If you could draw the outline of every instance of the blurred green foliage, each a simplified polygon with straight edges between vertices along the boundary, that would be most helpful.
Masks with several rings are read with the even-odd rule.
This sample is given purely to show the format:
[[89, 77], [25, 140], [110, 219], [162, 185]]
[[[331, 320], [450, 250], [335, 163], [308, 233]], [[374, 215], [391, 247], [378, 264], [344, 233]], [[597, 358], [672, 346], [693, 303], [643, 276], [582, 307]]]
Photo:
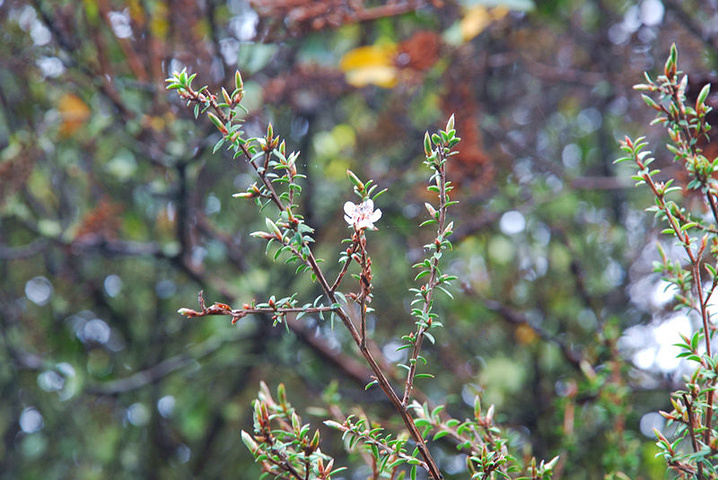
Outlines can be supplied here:
[[[259, 135], [267, 121], [302, 155], [304, 216], [316, 229], [317, 251], [333, 273], [345, 232], [340, 205], [352, 198], [347, 167], [390, 191], [377, 202], [385, 215], [370, 239], [378, 317], [370, 319], [371, 334], [391, 366], [400, 336], [413, 329], [408, 307], [413, 265], [430, 235], [415, 228], [424, 218], [423, 133], [455, 114], [461, 142], [449, 176], [456, 185], [455, 233], [446, 271], [460, 278], [454, 301], [440, 300], [444, 326], [436, 345], [423, 351], [437, 380], [418, 380], [420, 393], [462, 418], [471, 415], [474, 394], [482, 393], [514, 436], [517, 451], [547, 459], [561, 455], [557, 478], [664, 478], [662, 459], [654, 459], [655, 441], [641, 425], [647, 414], [669, 407], [667, 392], [682, 372], [635, 360], [640, 349], [627, 333], [634, 326], [662, 324], [666, 305], [653, 301], [659, 280], [649, 272], [655, 234], [644, 192], [634, 191], [625, 170], [611, 165], [618, 154], [616, 138], [645, 129], [651, 115], [631, 89], [645, 70], [659, 69], [671, 42], [680, 45], [683, 69], [705, 84], [716, 67], [716, 37], [709, 21], [718, 14], [709, 3], [664, 1], [413, 2], [368, 2], [356, 11], [345, 2], [99, 0], [95, 2], [0, 0], [0, 336], [0, 479], [258, 478], [261, 473], [242, 444], [239, 431], [251, 424], [251, 403], [260, 382], [285, 383], [298, 410], [327, 408], [322, 392], [333, 379], [339, 379], [337, 395], [383, 419], [392, 415], [380, 393], [362, 388], [369, 380], [344, 331], [308, 317], [275, 330], [269, 318], [246, 318], [232, 327], [225, 318], [188, 319], [175, 314], [180, 306], [194, 307], [199, 289], [209, 299], [234, 304], [297, 292], [310, 303], [319, 292], [306, 275], [293, 276], [294, 266], [272, 265], [262, 242], [247, 235], [265, 226], [250, 204], [230, 196], [253, 183], [248, 171], [228, 155], [211, 152], [218, 135], [210, 122], [197, 122], [164, 88], [164, 78], [186, 66], [214, 90], [231, 84], [236, 67], [245, 77], [248, 132]], [[437, 442], [437, 456], [449, 479], [467, 477], [450, 443]], [[337, 458], [351, 469], [345, 478], [367, 478], [355, 456]], [[358, 47], [367, 47], [351, 74], [341, 61]], [[648, 332], [643, 346], [659, 349]], [[318, 428], [321, 418], [304, 417]]]

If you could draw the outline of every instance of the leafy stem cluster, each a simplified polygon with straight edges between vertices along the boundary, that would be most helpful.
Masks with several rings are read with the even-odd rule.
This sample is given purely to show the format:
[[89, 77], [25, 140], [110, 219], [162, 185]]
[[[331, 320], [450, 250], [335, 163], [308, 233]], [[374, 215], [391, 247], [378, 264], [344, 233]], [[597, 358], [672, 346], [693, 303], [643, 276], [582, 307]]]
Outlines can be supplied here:
[[410, 466], [410, 478], [416, 478], [418, 466], [427, 469], [427, 465], [417, 458], [419, 453], [415, 448], [411, 454], [407, 453], [408, 438], [405, 434], [393, 439], [391, 433], [384, 433], [385, 429], [377, 425], [373, 425], [366, 417], [358, 418], [354, 416], [349, 416], [342, 423], [327, 419], [324, 424], [342, 432], [342, 437], [346, 443], [349, 450], [354, 449], [360, 443], [370, 455], [372, 472], [372, 478], [389, 478], [399, 480], [405, 478], [406, 472], [399, 469], [406, 464]]
[[[265, 219], [269, 231], [255, 232], [253, 236], [280, 243], [280, 252], [289, 252], [289, 261], [300, 263], [298, 271], [309, 270], [313, 279], [319, 283], [325, 297], [334, 309], [332, 313], [340, 319], [349, 332], [354, 342], [371, 369], [375, 380], [387, 397], [412, 437], [431, 477], [437, 480], [443, 478], [438, 466], [406, 407], [367, 345], [365, 323], [367, 293], [370, 289], [369, 285], [362, 287], [364, 294], [360, 295], [360, 318], [359, 323], [352, 319], [352, 313], [347, 304], [339, 304], [342, 297], [338, 290], [344, 274], [340, 272], [334, 284], [329, 284], [311, 248], [313, 230], [304, 221], [302, 216], [296, 213], [295, 200], [302, 187], [295, 181], [302, 176], [296, 172], [296, 161], [298, 154], [285, 155], [285, 143], [276, 136], [270, 123], [263, 138], [243, 138], [241, 113], [246, 111], [241, 104], [244, 94], [243, 82], [239, 71], [235, 76], [235, 88], [231, 94], [223, 88], [221, 95], [210, 94], [206, 86], [196, 90], [191, 84], [195, 77], [183, 71], [174, 73], [167, 81], [168, 89], [177, 91], [178, 95], [190, 105], [194, 105], [195, 117], [204, 112], [223, 136], [215, 146], [215, 151], [225, 145], [234, 152], [235, 158], [244, 158], [260, 179], [259, 185], [254, 184], [238, 196], [255, 199], [261, 208], [272, 202], [280, 212], [278, 220]], [[354, 222], [355, 236], [361, 253], [367, 242], [362, 228], [363, 223]], [[359, 193], [368, 195], [372, 192], [352, 174], [349, 176]], [[370, 282], [372, 278], [366, 276], [369, 266], [366, 256], [362, 262], [363, 282]], [[279, 192], [275, 186], [282, 185], [287, 187]], [[362, 325], [357, 330], [356, 323]], [[190, 313], [189, 309], [181, 312]]]
[[451, 150], [460, 140], [454, 128], [454, 118], [453, 114], [447, 123], [446, 128], [430, 136], [427, 131], [424, 138], [425, 165], [432, 170], [428, 190], [438, 195], [438, 208], [428, 203], [424, 204], [431, 217], [420, 225], [436, 225], [437, 229], [433, 242], [424, 246], [429, 255], [421, 262], [412, 266], [420, 270], [414, 281], [426, 278], [426, 282], [418, 288], [409, 289], [416, 295], [412, 303], [412, 315], [415, 319], [416, 330], [401, 338], [408, 343], [399, 348], [410, 349], [411, 353], [408, 365], [400, 364], [407, 372], [402, 404], [408, 406], [415, 379], [422, 376], [430, 376], [430, 374], [417, 374], [418, 362], [427, 363], [421, 353], [424, 337], [433, 344], [435, 340], [429, 330], [443, 326], [437, 321], [438, 315], [433, 311], [434, 301], [434, 291], [438, 289], [453, 299], [451, 294], [446, 288], [456, 277], [441, 273], [439, 263], [444, 251], [451, 248], [451, 243], [448, 239], [453, 229], [453, 222], [447, 223], [446, 213], [449, 206], [458, 203], [450, 200], [449, 193], [453, 188], [446, 178], [447, 159], [456, 153]]
[[[432, 433], [434, 441], [445, 437], [455, 444], [456, 449], [467, 455], [466, 463], [472, 479], [482, 480], [492, 478], [494, 474], [504, 478], [514, 478], [512, 475], [520, 471], [516, 458], [509, 453], [509, 443], [500, 428], [494, 421], [494, 408], [492, 404], [484, 413], [479, 397], [475, 397], [473, 418], [460, 421], [454, 418], [443, 418], [444, 406], [439, 406], [432, 409], [426, 404], [413, 403], [412, 407], [418, 418], [417, 423], [423, 430], [423, 434], [427, 436]], [[537, 466], [535, 458], [532, 458], [523, 475], [515, 478], [519, 480], [550, 479], [559, 457], [554, 457], [550, 462], [541, 461]]]
[[[646, 83], [634, 86], [637, 90], [647, 92], [653, 95], [642, 94], [647, 105], [657, 111], [657, 118], [651, 123], [665, 125], [670, 139], [667, 148], [684, 168], [688, 179], [684, 187], [674, 185], [674, 179], [663, 181], [656, 180], [660, 171], [651, 166], [654, 161], [643, 137], [633, 140], [627, 137], [620, 145], [626, 155], [616, 162], [632, 161], [639, 170], [634, 177], [638, 185], [646, 185], [653, 195], [655, 204], [646, 210], [654, 213], [655, 218], [668, 225], [661, 233], [674, 238], [685, 254], [685, 259], [671, 259], [659, 245], [660, 262], [656, 262], [655, 270], [664, 274], [665, 280], [676, 287], [676, 308], [684, 308], [697, 314], [700, 319], [700, 328], [689, 338], [682, 335], [682, 341], [676, 344], [682, 351], [680, 357], [696, 364], [696, 369], [686, 384], [686, 388], [672, 393], [672, 412], [661, 412], [676, 428], [675, 437], [671, 442], [663, 432], [656, 431], [660, 453], [680, 478], [717, 478], [718, 434], [714, 428], [715, 412], [714, 402], [717, 374], [716, 361], [712, 353], [712, 340], [715, 333], [715, 326], [711, 318], [711, 300], [718, 285], [716, 262], [718, 258], [718, 207], [718, 185], [714, 176], [718, 169], [718, 160], [705, 157], [702, 147], [709, 139], [710, 126], [705, 120], [712, 108], [705, 103], [710, 93], [710, 85], [704, 86], [698, 94], [694, 105], [688, 105], [686, 94], [689, 77], [677, 69], [677, 50], [674, 44], [661, 74], [654, 81], [646, 74]], [[697, 195], [706, 211], [693, 212], [672, 198], [681, 190], [688, 196]]]
[[[272, 204], [277, 211], [275, 218], [265, 217], [266, 230], [251, 233], [271, 245], [278, 245], [273, 258], [285, 256], [287, 262], [298, 264], [296, 274], [308, 271], [323, 293], [312, 303], [300, 303], [296, 294], [280, 298], [273, 296], [264, 303], [246, 303], [239, 309], [221, 302], [206, 306], [203, 294], [199, 294], [200, 309], [181, 308], [178, 313], [190, 317], [229, 315], [234, 323], [250, 314], [270, 315], [276, 326], [290, 316], [297, 318], [310, 314], [339, 319], [349, 333], [359, 352], [371, 369], [372, 377], [367, 387], [378, 384], [406, 429], [396, 434], [386, 432], [383, 426], [370, 423], [364, 416], [336, 416], [324, 424], [341, 431], [349, 449], [360, 443], [370, 464], [373, 478], [402, 479], [408, 474], [414, 480], [421, 469], [433, 480], [444, 478], [427, 444], [428, 434], [435, 430], [434, 441], [448, 434], [459, 451], [468, 454], [467, 468], [475, 479], [508, 478], [550, 478], [557, 459], [536, 466], [535, 460], [525, 467], [508, 453], [509, 442], [493, 424], [493, 407], [483, 416], [475, 414], [475, 420], [434, 421], [442, 406], [432, 412], [412, 401], [416, 379], [430, 375], [418, 372], [418, 364], [426, 361], [422, 354], [423, 341], [436, 342], [431, 330], [442, 326], [435, 308], [435, 291], [440, 291], [452, 298], [448, 288], [455, 277], [443, 273], [439, 265], [443, 255], [452, 246], [449, 239], [454, 225], [447, 218], [447, 209], [456, 203], [449, 198], [452, 187], [447, 178], [447, 164], [459, 142], [452, 115], [444, 129], [424, 137], [425, 164], [431, 172], [428, 190], [437, 196], [436, 204], [425, 203], [430, 218], [422, 224], [437, 227], [433, 240], [425, 246], [426, 258], [413, 267], [419, 270], [415, 280], [421, 284], [410, 291], [414, 294], [411, 313], [416, 329], [404, 337], [402, 348], [410, 352], [401, 396], [390, 380], [399, 380], [384, 370], [368, 346], [367, 319], [372, 298], [372, 262], [368, 249], [368, 231], [373, 230], [382, 213], [373, 203], [382, 194], [372, 180], [364, 182], [350, 170], [347, 174], [360, 203], [346, 202], [344, 206], [345, 219], [351, 231], [339, 260], [339, 270], [331, 283], [312, 249], [314, 231], [299, 213], [298, 198], [302, 190], [299, 182], [303, 177], [296, 169], [297, 153], [287, 154], [285, 144], [269, 125], [263, 137], [246, 138], [242, 129], [244, 87], [240, 73], [235, 73], [235, 90], [214, 95], [205, 87], [196, 89], [191, 85], [195, 76], [182, 71], [167, 79], [168, 87], [194, 108], [195, 118], [204, 113], [222, 135], [215, 147], [215, 151], [225, 146], [254, 170], [259, 180], [234, 197], [254, 200], [261, 211]], [[334, 460], [320, 451], [318, 431], [310, 435], [311, 430], [288, 403], [284, 387], [280, 386], [276, 402], [264, 383], [254, 404], [254, 433], [241, 432], [243, 440], [268, 475], [284, 479], [328, 479], [341, 469], [334, 469]], [[358, 286], [349, 290], [344, 281], [352, 277]], [[360, 271], [347, 276], [353, 264]], [[521, 471], [526, 471], [529, 477], [518, 477]]]
[[254, 403], [253, 416], [254, 436], [245, 431], [241, 432], [243, 442], [254, 455], [257, 462], [261, 463], [265, 473], [273, 475], [277, 478], [288, 478], [300, 480], [316, 479], [321, 480], [330, 479], [332, 474], [336, 474], [346, 469], [344, 467], [334, 468], [334, 460], [320, 451], [320, 432], [316, 429], [312, 435], [309, 424], [303, 424], [301, 418], [288, 401], [284, 384], [279, 384], [277, 391], [277, 401], [273, 398], [266, 384], [262, 381], [258, 398]]

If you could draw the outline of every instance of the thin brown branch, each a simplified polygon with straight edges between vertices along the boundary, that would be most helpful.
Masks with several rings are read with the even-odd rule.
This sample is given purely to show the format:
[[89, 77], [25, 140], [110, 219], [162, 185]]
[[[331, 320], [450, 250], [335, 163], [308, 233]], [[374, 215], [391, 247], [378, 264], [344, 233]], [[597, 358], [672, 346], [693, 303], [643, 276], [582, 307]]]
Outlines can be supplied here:
[[676, 0], [664, 0], [664, 3], [669, 11], [671, 11], [676, 17], [681, 24], [685, 27], [686, 31], [694, 35], [701, 40], [708, 49], [715, 53], [718, 49], [718, 45], [716, 43], [716, 36], [705, 33], [708, 30], [704, 28], [695, 20], [697, 17], [684, 10], [682, 3]]
[[352, 16], [347, 20], [352, 20], [360, 22], [371, 21], [383, 18], [401, 15], [415, 11], [426, 2], [414, 0], [409, 0], [405, 2], [389, 2], [385, 5], [378, 6], [366, 9], [358, 10], [352, 13]]
[[342, 267], [340, 271], [330, 289], [331, 292], [335, 292], [338, 287], [346, 274], [351, 263], [351, 255], [355, 252], [358, 245], [357, 242], [353, 242], [351, 247], [348, 248], [346, 252], [347, 254], [347, 258]]

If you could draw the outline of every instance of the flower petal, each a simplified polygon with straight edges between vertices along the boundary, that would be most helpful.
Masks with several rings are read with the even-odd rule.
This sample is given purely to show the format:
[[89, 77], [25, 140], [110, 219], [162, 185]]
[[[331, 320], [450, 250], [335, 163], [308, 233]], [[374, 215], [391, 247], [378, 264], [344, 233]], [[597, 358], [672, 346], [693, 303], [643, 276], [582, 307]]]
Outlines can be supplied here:
[[344, 219], [349, 225], [353, 225], [356, 221], [358, 206], [348, 200], [344, 205], [344, 210], [345, 214]]
[[357, 209], [357, 205], [350, 201], [347, 201], [344, 205], [344, 211], [348, 216], [352, 216], [356, 213]]

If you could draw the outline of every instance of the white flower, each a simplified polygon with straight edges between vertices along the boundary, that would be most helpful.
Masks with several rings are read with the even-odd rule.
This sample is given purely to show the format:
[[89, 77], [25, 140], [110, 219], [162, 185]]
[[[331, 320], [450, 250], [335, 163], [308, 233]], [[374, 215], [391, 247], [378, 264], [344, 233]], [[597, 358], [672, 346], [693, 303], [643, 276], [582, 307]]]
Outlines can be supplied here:
[[374, 223], [381, 219], [382, 213], [380, 209], [374, 210], [374, 203], [370, 198], [358, 205], [349, 201], [344, 204], [344, 208], [345, 214], [344, 218], [346, 222], [357, 230], [369, 229], [376, 230]]

